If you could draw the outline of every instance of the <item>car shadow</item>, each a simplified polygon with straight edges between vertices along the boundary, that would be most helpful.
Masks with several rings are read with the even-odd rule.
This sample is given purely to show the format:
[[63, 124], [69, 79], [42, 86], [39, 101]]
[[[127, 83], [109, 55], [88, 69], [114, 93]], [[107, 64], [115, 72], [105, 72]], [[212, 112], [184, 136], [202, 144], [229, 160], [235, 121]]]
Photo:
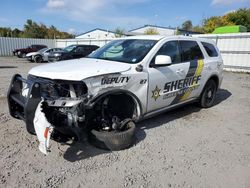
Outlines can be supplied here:
[[[198, 107], [195, 103], [193, 104], [188, 104], [170, 111], [161, 114], [137, 123], [136, 127], [136, 131], [135, 135], [136, 139], [135, 144], [136, 145], [145, 139], [146, 135], [145, 129], [146, 130], [147, 130], [158, 127], [162, 125], [170, 122], [180, 118], [186, 118], [193, 113], [199, 112], [202, 108]], [[76, 162], [74, 161], [82, 160], [87, 158], [96, 156], [102, 154], [109, 153], [112, 151], [108, 151], [100, 149], [99, 149], [91, 145], [87, 142], [87, 139], [79, 141], [73, 142], [63, 155], [63, 157], [67, 160], [71, 162]], [[217, 105], [226, 100], [232, 95], [228, 90], [224, 89], [219, 89], [216, 96], [215, 105]]]
[[112, 151], [109, 151], [97, 148], [91, 145], [86, 141], [88, 140], [80, 140], [82, 141], [77, 141], [72, 143], [68, 149], [67, 149], [63, 155], [64, 159], [69, 160], [67, 161], [73, 162], [81, 160], [92, 157], [102, 154], [109, 153]]
[[[193, 113], [200, 111], [202, 108], [197, 105], [196, 103], [193, 103], [182, 106], [182, 107], [171, 110], [153, 117], [149, 119], [144, 120], [136, 126], [142, 130], [154, 128], [170, 122], [177, 119], [182, 118], [186, 118]], [[216, 94], [216, 98], [214, 102], [214, 106], [215, 106], [228, 99], [232, 94], [232, 93], [225, 89], [219, 89]]]

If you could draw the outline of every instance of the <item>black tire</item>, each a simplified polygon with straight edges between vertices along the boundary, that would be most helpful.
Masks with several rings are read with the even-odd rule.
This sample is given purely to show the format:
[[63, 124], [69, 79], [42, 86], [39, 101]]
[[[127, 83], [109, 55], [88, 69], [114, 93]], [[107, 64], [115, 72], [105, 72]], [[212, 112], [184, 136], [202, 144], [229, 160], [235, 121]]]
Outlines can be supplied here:
[[211, 79], [211, 80], [208, 81], [205, 86], [202, 93], [200, 98], [200, 102], [199, 105], [204, 108], [208, 108], [212, 106], [213, 106], [215, 99], [217, 88], [215, 81]]
[[20, 52], [18, 55], [19, 58], [25, 58], [26, 57], [26, 53]]
[[38, 55], [34, 57], [34, 62], [37, 63], [41, 63], [43, 59], [42, 58], [40, 55]]
[[89, 136], [89, 141], [90, 143], [98, 148], [107, 150], [116, 151], [126, 149], [133, 145], [133, 144], [135, 140], [135, 126], [134, 122], [130, 121], [127, 125], [127, 130], [120, 132], [101, 132], [94, 129], [90, 131]]

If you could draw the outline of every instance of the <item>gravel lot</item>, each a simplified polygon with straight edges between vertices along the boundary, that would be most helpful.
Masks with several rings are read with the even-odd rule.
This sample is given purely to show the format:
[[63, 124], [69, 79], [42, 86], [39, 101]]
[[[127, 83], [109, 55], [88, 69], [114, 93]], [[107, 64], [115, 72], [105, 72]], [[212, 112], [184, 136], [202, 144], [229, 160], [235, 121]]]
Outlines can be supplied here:
[[137, 124], [136, 143], [131, 149], [115, 152], [108, 152], [95, 148], [84, 141], [77, 143], [57, 143], [52, 141], [52, 151], [47, 157], [38, 151], [38, 143], [35, 136], [30, 135], [26, 132], [24, 122], [11, 118], [8, 113], [6, 94], [11, 77], [15, 73], [27, 74], [28, 70], [39, 64], [28, 63], [17, 58], [7, 58], [0, 57], [0, 164], [0, 187], [163, 187], [238, 187], [250, 187], [250, 75], [225, 72], [222, 87], [218, 92], [215, 106], [208, 109], [201, 109], [192, 104], [144, 121]]

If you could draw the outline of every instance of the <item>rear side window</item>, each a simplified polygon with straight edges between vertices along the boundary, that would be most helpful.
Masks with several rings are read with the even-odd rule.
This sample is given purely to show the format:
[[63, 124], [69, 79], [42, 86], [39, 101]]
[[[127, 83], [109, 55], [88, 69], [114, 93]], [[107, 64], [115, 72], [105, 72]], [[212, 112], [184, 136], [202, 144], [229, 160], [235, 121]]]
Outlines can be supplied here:
[[214, 45], [210, 44], [211, 43], [202, 42], [202, 44], [205, 49], [207, 53], [210, 57], [218, 57], [218, 53], [215, 48]]
[[185, 62], [193, 60], [202, 59], [204, 58], [201, 50], [197, 42], [195, 41], [179, 41], [180, 43], [182, 58], [182, 62]]

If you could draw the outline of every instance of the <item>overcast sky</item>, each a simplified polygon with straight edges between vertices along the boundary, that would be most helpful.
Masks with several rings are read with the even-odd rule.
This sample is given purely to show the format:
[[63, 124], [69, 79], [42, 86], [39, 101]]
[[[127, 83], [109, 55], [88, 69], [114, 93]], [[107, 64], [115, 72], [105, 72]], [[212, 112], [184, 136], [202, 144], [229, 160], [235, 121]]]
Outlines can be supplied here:
[[176, 27], [181, 25], [186, 20], [192, 20], [193, 24], [196, 25], [200, 23], [203, 18], [222, 15], [228, 12], [241, 8], [250, 8], [250, 0], [166, 0], [2, 0], [0, 7], [0, 27], [22, 28], [27, 19], [31, 19], [39, 23], [43, 23], [47, 25], [53, 25], [61, 30], [78, 34], [96, 28], [100, 28], [109, 30], [113, 30], [118, 27], [128, 30], [148, 24], [155, 25]]

